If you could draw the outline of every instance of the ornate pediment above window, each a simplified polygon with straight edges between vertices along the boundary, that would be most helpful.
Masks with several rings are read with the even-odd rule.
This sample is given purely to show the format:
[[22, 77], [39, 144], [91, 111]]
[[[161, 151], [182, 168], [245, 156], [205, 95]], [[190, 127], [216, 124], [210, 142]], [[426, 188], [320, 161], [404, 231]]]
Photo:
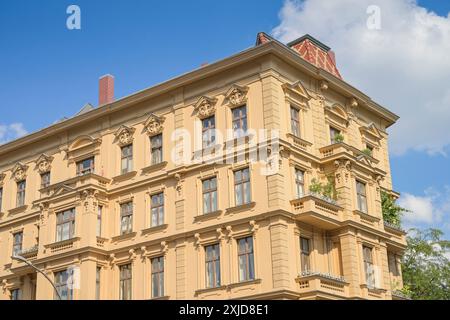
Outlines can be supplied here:
[[94, 138], [89, 135], [84, 135], [77, 138], [70, 144], [69, 148], [65, 150], [67, 154], [69, 161], [76, 161], [80, 160], [85, 157], [90, 156], [96, 155], [100, 153], [100, 146], [102, 142], [102, 138]]
[[153, 136], [160, 134], [163, 130], [163, 126], [165, 119], [166, 118], [162, 116], [158, 116], [152, 113], [149, 117], [144, 124], [145, 131], [146, 131], [148, 135]]
[[135, 128], [131, 128], [127, 126], [123, 125], [121, 125], [116, 131], [114, 134], [119, 145], [122, 146], [130, 145], [133, 141], [134, 137], [133, 137], [135, 130]]
[[380, 141], [383, 137], [383, 133], [376, 127], [374, 123], [371, 123], [366, 126], [362, 126], [358, 129], [360, 130], [363, 141], [364, 142], [368, 143], [375, 146], [379, 146]]
[[53, 160], [53, 157], [45, 154], [43, 154], [37, 159], [36, 164], [36, 168], [39, 173], [42, 174], [49, 172], [50, 172], [51, 168], [51, 164]]
[[15, 181], [18, 182], [25, 180], [27, 176], [26, 171], [27, 173], [28, 166], [25, 165], [19, 162], [14, 166], [14, 167], [12, 171], [12, 175]]
[[325, 117], [327, 121], [328, 122], [332, 125], [340, 129], [346, 129], [349, 124], [349, 116], [345, 108], [341, 105], [337, 103], [334, 104], [330, 106], [325, 106]]
[[204, 96], [200, 97], [194, 108], [197, 113], [197, 116], [201, 119], [203, 119], [211, 116], [215, 114], [216, 109], [217, 99]]
[[245, 87], [234, 84], [227, 92], [225, 96], [225, 98], [228, 104], [232, 107], [236, 107], [241, 106], [247, 103], [247, 94], [249, 90], [249, 88], [245, 86]]
[[312, 97], [304, 86], [300, 80], [292, 84], [288, 83], [282, 85], [282, 87], [284, 91], [286, 99], [289, 103], [292, 103], [297, 105], [301, 107], [308, 108], [308, 103], [311, 99]]

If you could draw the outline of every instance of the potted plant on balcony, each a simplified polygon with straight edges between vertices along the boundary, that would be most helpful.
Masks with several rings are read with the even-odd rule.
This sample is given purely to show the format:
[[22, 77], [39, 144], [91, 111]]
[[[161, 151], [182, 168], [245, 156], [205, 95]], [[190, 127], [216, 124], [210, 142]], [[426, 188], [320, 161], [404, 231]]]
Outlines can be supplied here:
[[335, 134], [333, 138], [335, 144], [336, 143], [340, 143], [344, 142], [344, 136], [340, 133], [336, 133], [338, 134]]
[[366, 148], [361, 151], [361, 152], [366, 155], [370, 157], [372, 157], [372, 150], [368, 149], [370, 148]]
[[411, 212], [406, 209], [399, 206], [396, 202], [394, 198], [385, 191], [381, 191], [382, 213], [385, 224], [398, 228], [402, 227], [401, 226], [401, 219], [402, 215], [406, 212]]

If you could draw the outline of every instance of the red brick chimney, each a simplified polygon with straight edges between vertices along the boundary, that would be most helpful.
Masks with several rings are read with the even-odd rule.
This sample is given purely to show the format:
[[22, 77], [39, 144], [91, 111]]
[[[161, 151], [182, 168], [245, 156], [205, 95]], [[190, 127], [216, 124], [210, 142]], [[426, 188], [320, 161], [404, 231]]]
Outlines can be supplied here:
[[114, 76], [108, 74], [101, 77], [100, 76], [99, 83], [99, 106], [100, 106], [111, 103], [114, 101]]

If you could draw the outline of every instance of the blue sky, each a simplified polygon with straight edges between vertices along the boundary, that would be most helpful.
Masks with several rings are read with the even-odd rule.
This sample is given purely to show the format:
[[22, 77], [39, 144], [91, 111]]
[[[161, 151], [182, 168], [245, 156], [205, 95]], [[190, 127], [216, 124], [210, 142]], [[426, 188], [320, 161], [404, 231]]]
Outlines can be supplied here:
[[[364, 1], [350, 0], [332, 1], [339, 4], [334, 13], [339, 19], [335, 23], [332, 16], [312, 14], [324, 0], [307, 0], [302, 3], [297, 2], [248, 0], [244, 1], [178, 1], [162, 2], [138, 0], [128, 1], [85, 0], [63, 1], [2, 1], [0, 8], [0, 142], [46, 126], [65, 116], [73, 116], [87, 101], [97, 105], [98, 77], [109, 72], [116, 77], [116, 97], [124, 96], [198, 67], [202, 63], [215, 61], [252, 46], [257, 32], [265, 31], [285, 41], [297, 33], [311, 33], [332, 47], [336, 52], [338, 66], [345, 79], [404, 118], [391, 133], [394, 143], [391, 158], [394, 189], [406, 195], [402, 201], [405, 205], [417, 207], [424, 219], [409, 219], [408, 225], [442, 227], [450, 239], [449, 213], [450, 209], [450, 175], [448, 154], [450, 142], [450, 133], [439, 120], [450, 114], [450, 106], [432, 101], [430, 105], [441, 112], [422, 120], [430, 125], [423, 133], [409, 131], [421, 117], [419, 111], [428, 101], [404, 106], [390, 94], [384, 94], [375, 83], [375, 77], [361, 77], [345, 61], [354, 61], [352, 55], [339, 43], [347, 43], [350, 32], [358, 32], [346, 22], [356, 21], [352, 15]], [[437, 31], [423, 41], [430, 42], [436, 52], [447, 50], [444, 44], [449, 41], [450, 20], [447, 16], [450, 10], [450, 1], [430, 0], [408, 3], [409, 0], [374, 0], [369, 3], [379, 3], [387, 22], [383, 28], [398, 44], [412, 35], [391, 23], [388, 13], [395, 12], [399, 21], [407, 16], [406, 21], [417, 27], [413, 17], [423, 8], [429, 10], [423, 15], [437, 22], [426, 28]], [[66, 25], [66, 9], [71, 3], [81, 7], [81, 30], [67, 30]], [[405, 92], [414, 91], [410, 77], [399, 69], [400, 80], [405, 81]], [[338, 30], [343, 23], [342, 33], [334, 33], [332, 38], [323, 26], [328, 24]], [[431, 79], [448, 79], [436, 69], [436, 74], [424, 74]], [[384, 79], [392, 77], [388, 71], [378, 70]], [[310, 17], [321, 24], [304, 24]], [[360, 58], [371, 58], [362, 51]], [[415, 56], [411, 56], [419, 63], [424, 62]], [[354, 13], [364, 16], [365, 12]]]

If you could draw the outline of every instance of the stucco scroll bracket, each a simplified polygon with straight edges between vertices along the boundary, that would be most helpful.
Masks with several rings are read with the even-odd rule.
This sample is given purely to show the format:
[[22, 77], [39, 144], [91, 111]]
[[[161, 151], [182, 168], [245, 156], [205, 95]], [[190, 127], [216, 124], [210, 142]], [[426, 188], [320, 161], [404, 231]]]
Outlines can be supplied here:
[[161, 252], [165, 254], [168, 252], [168, 243], [166, 241], [162, 241], [161, 244]]

